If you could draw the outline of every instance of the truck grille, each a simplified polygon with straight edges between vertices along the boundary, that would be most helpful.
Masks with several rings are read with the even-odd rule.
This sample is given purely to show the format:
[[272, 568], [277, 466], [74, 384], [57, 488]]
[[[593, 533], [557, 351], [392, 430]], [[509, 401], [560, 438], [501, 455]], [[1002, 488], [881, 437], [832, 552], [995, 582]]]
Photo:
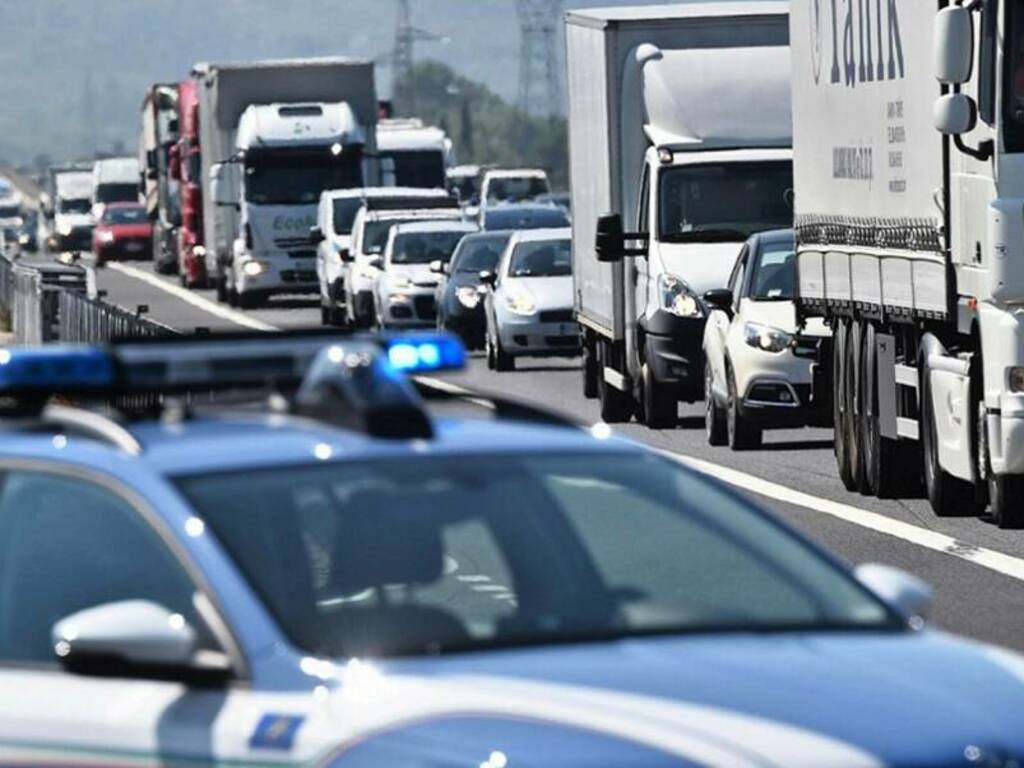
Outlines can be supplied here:
[[289, 250], [299, 248], [308, 248], [310, 245], [310, 241], [308, 236], [302, 236], [304, 237], [286, 238], [275, 239], [274, 243], [276, 247], [282, 250]]

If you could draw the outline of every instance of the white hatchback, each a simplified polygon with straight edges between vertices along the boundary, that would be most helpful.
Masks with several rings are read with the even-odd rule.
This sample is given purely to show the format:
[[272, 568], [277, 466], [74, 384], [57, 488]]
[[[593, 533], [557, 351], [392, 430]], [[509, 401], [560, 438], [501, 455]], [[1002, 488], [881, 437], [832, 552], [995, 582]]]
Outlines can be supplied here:
[[764, 429], [813, 425], [828, 425], [831, 413], [827, 396], [828, 388], [818, 379], [823, 373], [817, 363], [822, 345], [827, 343], [831, 332], [820, 319], [810, 319], [802, 329], [798, 323], [795, 302], [795, 254], [793, 230], [778, 230], [754, 235], [745, 244], [734, 267], [728, 288], [708, 292], [704, 297], [710, 311], [704, 333], [706, 421], [707, 434], [710, 445], [727, 444], [737, 450], [759, 447]]

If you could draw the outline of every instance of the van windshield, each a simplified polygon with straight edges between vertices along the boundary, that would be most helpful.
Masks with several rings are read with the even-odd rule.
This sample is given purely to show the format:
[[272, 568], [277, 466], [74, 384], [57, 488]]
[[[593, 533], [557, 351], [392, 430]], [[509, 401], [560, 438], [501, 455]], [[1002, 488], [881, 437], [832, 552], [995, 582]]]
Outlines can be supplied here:
[[134, 202], [138, 200], [139, 196], [139, 189], [137, 183], [122, 183], [106, 183], [98, 185], [95, 192], [95, 202], [100, 203], [127, 202]]
[[91, 201], [88, 199], [79, 198], [77, 199], [60, 199], [58, 202], [58, 212], [66, 214], [86, 214], [90, 212], [91, 208]]
[[768, 162], [734, 162], [701, 164], [666, 168], [661, 171], [659, 185], [659, 237], [663, 242], [742, 241], [752, 234], [765, 230], [792, 227], [793, 215], [791, 204], [793, 184], [791, 163], [787, 161]]

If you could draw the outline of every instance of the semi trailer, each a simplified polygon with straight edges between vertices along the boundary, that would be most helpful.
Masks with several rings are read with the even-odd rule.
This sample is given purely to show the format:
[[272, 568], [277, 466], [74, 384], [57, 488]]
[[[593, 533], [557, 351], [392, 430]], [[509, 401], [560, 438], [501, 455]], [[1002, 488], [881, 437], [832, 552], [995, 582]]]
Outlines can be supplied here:
[[142, 199], [153, 231], [153, 256], [156, 270], [166, 274], [176, 271], [178, 263], [177, 247], [181, 208], [178, 181], [171, 173], [171, 150], [179, 140], [179, 96], [177, 83], [152, 84], [146, 91], [140, 112], [139, 163], [142, 174], [141, 185]]

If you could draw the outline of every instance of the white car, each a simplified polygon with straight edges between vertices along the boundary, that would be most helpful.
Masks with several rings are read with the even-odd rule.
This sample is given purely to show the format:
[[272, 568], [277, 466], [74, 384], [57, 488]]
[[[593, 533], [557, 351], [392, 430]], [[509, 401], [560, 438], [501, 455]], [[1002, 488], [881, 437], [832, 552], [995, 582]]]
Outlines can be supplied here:
[[424, 221], [391, 226], [383, 256], [377, 258], [381, 272], [376, 284], [375, 297], [375, 310], [378, 323], [383, 328], [402, 326], [434, 326], [436, 322], [436, 291], [439, 280], [437, 270], [448, 261], [461, 240], [468, 234], [478, 231], [475, 224], [455, 221]]
[[[347, 325], [349, 321], [345, 283], [357, 276], [360, 270], [353, 274], [353, 228], [359, 211], [368, 202], [386, 205], [391, 207], [417, 205], [426, 200], [432, 202], [451, 200], [451, 196], [444, 189], [424, 189], [404, 187], [373, 187], [325, 191], [321, 195], [317, 213], [317, 223], [311, 231], [311, 240], [317, 244], [316, 266], [320, 290], [321, 317], [323, 325]], [[367, 312], [371, 305], [365, 301]]]
[[481, 186], [481, 207], [503, 203], [519, 203], [531, 201], [540, 195], [552, 192], [547, 174], [543, 169], [492, 169], [485, 172]]
[[580, 333], [574, 316], [573, 285], [571, 267], [571, 231], [566, 228], [519, 231], [511, 237], [495, 273], [482, 275], [489, 288], [485, 299], [487, 360], [490, 368], [500, 371], [513, 370], [517, 356], [575, 356], [580, 350]]
[[704, 299], [710, 310], [704, 333], [706, 421], [707, 439], [712, 446], [728, 444], [738, 451], [760, 446], [763, 429], [829, 424], [830, 410], [824, 385], [814, 380], [819, 347], [829, 339], [830, 331], [820, 319], [811, 320], [799, 330], [794, 299], [795, 277], [794, 239], [792, 230], [776, 230], [752, 236], [743, 247], [732, 272], [728, 288], [708, 292]]

